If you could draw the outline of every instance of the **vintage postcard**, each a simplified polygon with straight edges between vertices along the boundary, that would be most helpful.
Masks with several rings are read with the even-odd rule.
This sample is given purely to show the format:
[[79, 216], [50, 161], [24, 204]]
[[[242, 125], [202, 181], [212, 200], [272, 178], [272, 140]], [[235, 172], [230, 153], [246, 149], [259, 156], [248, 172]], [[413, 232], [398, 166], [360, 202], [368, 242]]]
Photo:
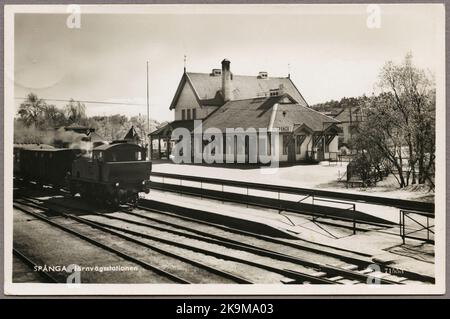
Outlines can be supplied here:
[[445, 8], [443, 4], [403, 4], [139, 5], [5, 5], [4, 152], [5, 295], [376, 295], [443, 294], [445, 290]]

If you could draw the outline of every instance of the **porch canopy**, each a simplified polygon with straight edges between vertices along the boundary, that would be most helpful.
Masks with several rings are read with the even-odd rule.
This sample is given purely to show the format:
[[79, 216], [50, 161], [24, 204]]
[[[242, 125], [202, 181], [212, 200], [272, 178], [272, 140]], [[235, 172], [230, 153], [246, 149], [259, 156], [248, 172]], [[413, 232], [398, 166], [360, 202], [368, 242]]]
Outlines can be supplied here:
[[[177, 120], [166, 124], [158, 128], [154, 131], [149, 134], [150, 144], [150, 153], [152, 159], [159, 159], [164, 158], [168, 159], [171, 152], [172, 145], [171, 140], [173, 130], [180, 128], [185, 128], [191, 132], [193, 131], [194, 127], [194, 120]], [[158, 141], [156, 150], [153, 146], [153, 141], [157, 141]]]

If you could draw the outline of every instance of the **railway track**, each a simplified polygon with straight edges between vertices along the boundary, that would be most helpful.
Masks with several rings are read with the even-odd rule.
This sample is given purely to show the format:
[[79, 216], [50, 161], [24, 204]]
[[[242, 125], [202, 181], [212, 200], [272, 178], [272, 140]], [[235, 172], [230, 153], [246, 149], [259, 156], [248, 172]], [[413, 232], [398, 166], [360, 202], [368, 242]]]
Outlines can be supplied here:
[[[178, 214], [146, 206], [147, 200], [141, 200], [141, 204], [138, 208], [147, 212], [178, 220], [207, 226], [208, 233], [200, 231], [196, 225], [189, 228], [190, 231], [214, 237], [210, 231], [216, 229], [222, 230], [223, 234], [222, 239], [227, 240], [230, 235], [239, 235], [241, 240], [245, 240], [245, 238], [252, 238], [279, 245], [276, 249], [281, 249], [286, 250], [287, 247], [302, 251], [310, 252], [339, 259], [351, 266], [357, 265], [360, 269], [365, 269], [376, 262], [371, 257], [371, 255], [355, 251], [313, 242], [303, 239], [297, 239], [293, 241], [269, 236], [227, 226], [196, 219]], [[435, 283], [435, 278], [420, 274], [414, 272], [404, 271], [403, 274], [407, 279], [424, 282]], [[129, 214], [146, 219], [154, 220], [154, 218], [132, 212], [126, 212]], [[390, 267], [377, 261], [382, 271]], [[169, 225], [174, 224], [158, 218], [158, 222]], [[184, 228], [183, 226], [176, 224], [177, 227]]]
[[[363, 273], [354, 272], [344, 269], [314, 262], [284, 254], [279, 253], [275, 251], [261, 248], [256, 246], [238, 242], [238, 241], [223, 237], [211, 234], [208, 234], [190, 229], [186, 232], [182, 232], [168, 228], [151, 225], [127, 219], [104, 215], [105, 217], [137, 225], [143, 226], [162, 231], [169, 232], [184, 237], [200, 240], [229, 248], [245, 251], [258, 255], [271, 258], [278, 260], [290, 262], [299, 265], [315, 269], [334, 278], [339, 275], [342, 278], [349, 278], [363, 281], [367, 281], [370, 276]], [[387, 284], [394, 284], [395, 282], [389, 280], [381, 279], [381, 282]], [[118, 230], [129, 232], [120, 227], [108, 226], [106, 227], [113, 227]], [[190, 234], [189, 232], [192, 232], [202, 233], [202, 235]], [[180, 226], [185, 229], [187, 227]], [[354, 266], [349, 264], [346, 266]]]
[[[32, 270], [34, 271], [38, 266], [38, 264], [29, 257], [24, 254], [23, 252], [16, 248], [13, 248], [13, 254]], [[60, 283], [60, 281], [54, 276], [50, 273], [46, 271], [39, 271], [38, 273], [40, 277], [41, 276], [45, 283]]]
[[[145, 243], [141, 241], [135, 239], [129, 236], [125, 236], [118, 232], [112, 231], [106, 228], [99, 227], [90, 222], [88, 219], [76, 217], [76, 216], [66, 213], [61, 213], [61, 216], [71, 219], [94, 228], [98, 229], [129, 241], [140, 245], [155, 251], [162, 254], [179, 260], [220, 276], [231, 280], [237, 283], [246, 284], [251, 284], [252, 282], [239, 276], [232, 274], [228, 272], [219, 270], [202, 263], [184, 257], [161, 249], [156, 246]], [[39, 209], [45, 209], [45, 207], [39, 204], [33, 203], [26, 203], [30, 206]], [[100, 216], [102, 214], [90, 212], [94, 215]]]
[[[27, 203], [16, 202], [13, 207], [37, 219], [77, 237], [94, 245], [105, 250], [113, 253], [122, 258], [138, 265], [144, 268], [160, 275], [166, 277], [171, 280], [175, 283], [184, 284], [189, 284], [190, 282], [186, 280], [168, 272], [162, 269], [152, 265], [142, 260], [136, 258], [125, 252], [116, 249], [91, 237], [85, 235], [62, 224], [58, 223], [51, 219], [40, 213], [35, 212], [29, 209], [30, 205], [25, 204]], [[37, 208], [37, 205], [31, 205], [32, 208]]]
[[[146, 235], [123, 228], [96, 222], [85, 218], [62, 212], [60, 212], [60, 216], [74, 220], [80, 223], [113, 235], [148, 248], [157, 248], [153, 245], [150, 245], [144, 241], [136, 239], [135, 237], [140, 237], [150, 239], [172, 245], [172, 246], [214, 257], [229, 261], [233, 261], [237, 263], [244, 264], [270, 272], [276, 273], [283, 276], [286, 276], [297, 282], [306, 282], [314, 284], [332, 284], [333, 282], [326, 279], [310, 275], [303, 273], [280, 269], [263, 264], [250, 261], [203, 249], [196, 248], [192, 246], [186, 245], [179, 242], [162, 239], [154, 236]], [[251, 281], [229, 273], [216, 269], [214, 271], [219, 273], [227, 277], [233, 276], [236, 283], [252, 283]], [[21, 200], [18, 204], [28, 205], [34, 208], [44, 210], [44, 207], [36, 203], [25, 203]], [[39, 214], [33, 213], [33, 216], [38, 217], [44, 217]], [[62, 226], [58, 223], [56, 223], [52, 220], [48, 220], [51, 222], [60, 226]], [[164, 254], [171, 254], [167, 250]], [[183, 258], [179, 254], [176, 258]], [[203, 265], [206, 269], [207, 265], [203, 264]]]
[[[383, 278], [366, 266], [373, 262], [365, 256], [350, 256], [352, 251], [329, 251], [316, 246], [295, 243], [279, 239], [235, 229], [228, 227], [177, 215], [169, 212], [156, 211], [141, 205], [137, 210], [123, 210], [119, 212], [121, 216], [94, 213], [81, 217], [73, 214], [80, 209], [61, 208], [60, 215], [76, 222], [131, 242], [185, 262], [197, 266], [238, 283], [253, 283], [249, 280], [199, 262], [158, 246], [175, 247], [179, 250], [200, 254], [209, 258], [214, 258], [236, 263], [278, 274], [284, 278], [281, 282], [300, 284], [364, 284], [375, 278], [382, 284], [402, 284], [407, 280], [414, 280], [426, 282], [431, 282], [435, 279], [412, 273], [400, 278], [389, 274], [390, 279]], [[315, 255], [323, 255], [340, 263], [339, 266], [312, 261]], [[310, 254], [311, 258], [303, 258], [289, 254], [279, 253], [288, 248]], [[22, 203], [43, 210], [47, 209], [39, 201], [28, 198], [23, 198]], [[232, 253], [236, 251], [250, 255], [255, 258], [241, 258]], [[271, 246], [271, 250], [260, 243]], [[202, 225], [203, 230], [199, 229], [196, 225]], [[164, 221], [161, 216], [168, 217]], [[125, 219], [123, 215], [130, 217]]]

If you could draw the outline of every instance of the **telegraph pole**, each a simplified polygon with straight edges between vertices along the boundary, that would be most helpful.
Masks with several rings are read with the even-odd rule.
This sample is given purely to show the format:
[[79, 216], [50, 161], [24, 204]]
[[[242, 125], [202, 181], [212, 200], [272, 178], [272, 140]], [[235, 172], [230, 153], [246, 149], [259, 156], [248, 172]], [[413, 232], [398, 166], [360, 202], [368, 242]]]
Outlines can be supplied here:
[[147, 104], [147, 131], [148, 147], [147, 145], [148, 151], [147, 149], [148, 155], [148, 159], [150, 159], [151, 158], [150, 149], [151, 151], [150, 138], [148, 134], [150, 134], [150, 130], [149, 107], [149, 61], [147, 61], [146, 64], [146, 94], [147, 100], [146, 98]]

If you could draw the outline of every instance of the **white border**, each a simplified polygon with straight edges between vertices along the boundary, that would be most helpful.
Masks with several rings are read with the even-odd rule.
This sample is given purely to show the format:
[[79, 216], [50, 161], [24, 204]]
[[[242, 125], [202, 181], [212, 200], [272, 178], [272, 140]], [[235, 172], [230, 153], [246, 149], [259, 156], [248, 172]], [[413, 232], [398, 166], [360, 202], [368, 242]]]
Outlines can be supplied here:
[[[5, 230], [4, 234], [5, 252], [4, 257], [5, 281], [4, 290], [6, 295], [339, 295], [343, 294], [362, 295], [388, 295], [445, 294], [445, 273], [446, 269], [445, 256], [446, 205], [445, 164], [445, 130], [446, 126], [445, 107], [445, 6], [441, 4], [388, 4], [396, 6], [424, 6], [424, 10], [430, 6], [441, 6], [441, 13], [435, 21], [439, 28], [436, 37], [440, 47], [438, 59], [440, 64], [436, 71], [436, 191], [435, 204], [436, 208], [435, 263], [436, 285], [399, 285], [391, 286], [379, 285], [355, 286], [338, 285], [334, 286], [310, 285], [220, 285], [136, 284], [83, 284], [78, 287], [71, 287], [65, 284], [26, 284], [12, 283], [12, 233], [13, 223], [12, 204], [13, 152], [14, 85], [14, 13], [60, 13], [67, 14], [67, 5], [5, 5], [4, 10], [5, 31], [4, 70], [5, 96], [4, 111], [4, 218]], [[360, 14], [362, 4], [324, 4], [242, 5], [175, 5], [81, 5], [82, 14], [90, 13], [105, 14], [261, 14], [314, 14], [323, 13], [323, 10], [331, 9], [330, 14], [340, 14], [331, 12], [338, 8], [354, 9], [356, 14]]]

